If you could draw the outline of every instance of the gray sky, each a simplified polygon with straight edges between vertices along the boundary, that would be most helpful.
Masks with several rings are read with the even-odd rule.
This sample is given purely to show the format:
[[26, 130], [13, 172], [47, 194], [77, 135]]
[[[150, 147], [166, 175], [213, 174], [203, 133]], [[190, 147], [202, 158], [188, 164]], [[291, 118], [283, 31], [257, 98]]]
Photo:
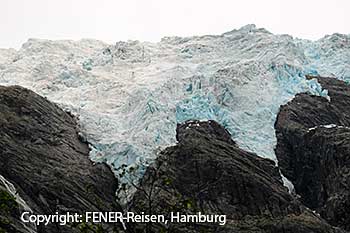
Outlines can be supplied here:
[[316, 39], [335, 32], [350, 34], [350, 0], [217, 0], [213, 1], [203, 0], [109, 0], [0, 0], [0, 48], [6, 48], [11, 47], [18, 48], [29, 38], [64, 39], [73, 39], [90, 38], [99, 39], [111, 43], [119, 40], [136, 39], [143, 41], [159, 41], [162, 37], [175, 35], [180, 36], [186, 36], [208, 34], [218, 34], [253, 23], [274, 33], [283, 34], [290, 34], [301, 38]]

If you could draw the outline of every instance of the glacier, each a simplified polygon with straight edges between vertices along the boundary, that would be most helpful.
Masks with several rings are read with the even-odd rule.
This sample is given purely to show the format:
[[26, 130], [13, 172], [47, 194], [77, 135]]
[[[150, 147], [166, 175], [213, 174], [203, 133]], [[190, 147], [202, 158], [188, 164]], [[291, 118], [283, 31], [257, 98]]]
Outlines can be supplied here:
[[118, 191], [119, 197], [128, 197], [133, 193], [132, 188], [161, 150], [176, 143], [175, 134], [176, 125], [190, 119], [207, 120], [215, 120], [223, 125], [231, 134], [240, 147], [277, 162], [274, 152], [276, 141], [274, 123], [280, 106], [291, 100], [297, 93], [306, 92], [328, 98], [327, 91], [314, 79], [306, 79], [305, 75], [318, 75], [335, 77], [350, 83], [350, 35], [335, 34], [326, 36], [316, 41], [294, 38], [288, 35], [275, 35], [254, 25], [249, 25], [218, 35], [210, 35], [187, 37], [166, 37], [157, 43], [134, 41], [121, 41], [111, 45], [97, 40], [85, 39], [78, 41], [63, 40], [59, 41], [29, 39], [19, 50], [11, 49], [0, 49], [0, 85], [21, 85], [42, 95], [78, 117], [81, 134], [90, 144], [90, 158], [96, 162], [104, 162], [110, 165], [121, 182], [121, 187]]

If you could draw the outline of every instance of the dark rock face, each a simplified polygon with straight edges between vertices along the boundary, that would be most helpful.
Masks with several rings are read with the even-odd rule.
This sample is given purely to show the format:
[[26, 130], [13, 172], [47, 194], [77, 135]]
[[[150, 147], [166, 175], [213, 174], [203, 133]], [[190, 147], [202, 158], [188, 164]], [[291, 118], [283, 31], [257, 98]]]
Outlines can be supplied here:
[[306, 208], [290, 195], [287, 190], [282, 184], [280, 175], [273, 161], [259, 157], [238, 148], [232, 140], [228, 132], [216, 122], [211, 121], [207, 122], [192, 121], [177, 126], [177, 133], [178, 144], [163, 151], [154, 166], [149, 167], [131, 204], [131, 210], [141, 213], [169, 215], [168, 212], [178, 212], [192, 214], [200, 212], [204, 214], [227, 214], [227, 225], [221, 226], [217, 223], [172, 223], [166, 226], [161, 224], [136, 225], [135, 229], [142, 232], [272, 232], [308, 233], [313, 232], [342, 232], [341, 230], [333, 228]]
[[[87, 144], [81, 142], [78, 137], [75, 119], [55, 105], [31, 91], [20, 87], [0, 87], [0, 174], [15, 185], [20, 195], [36, 214], [54, 214], [57, 210], [59, 213], [72, 212], [83, 213], [87, 211], [116, 211], [115, 191], [117, 187], [117, 181], [108, 167], [102, 164], [94, 165], [88, 158], [89, 149]], [[61, 226], [57, 224], [50, 224], [46, 226], [40, 225], [37, 232], [74, 232], [75, 230], [69, 226]]]
[[332, 78], [325, 78], [317, 77], [322, 86], [329, 91], [330, 101], [326, 100], [325, 98], [303, 94], [298, 95], [289, 103], [281, 108], [275, 125], [277, 140], [276, 154], [283, 174], [294, 183], [296, 191], [301, 197], [302, 202], [307, 206], [318, 211], [324, 219], [333, 225], [341, 227], [350, 231], [350, 128], [346, 128], [350, 126], [350, 86], [343, 82]]
[[347, 106], [350, 106], [350, 85], [342, 81], [338, 80], [334, 78], [327, 78], [317, 77], [318, 81], [323, 87], [329, 91], [329, 97], [330, 95], [332, 105], [333, 105], [339, 109], [343, 112], [343, 117], [345, 117], [348, 121], [349, 123], [350, 119], [350, 108]]

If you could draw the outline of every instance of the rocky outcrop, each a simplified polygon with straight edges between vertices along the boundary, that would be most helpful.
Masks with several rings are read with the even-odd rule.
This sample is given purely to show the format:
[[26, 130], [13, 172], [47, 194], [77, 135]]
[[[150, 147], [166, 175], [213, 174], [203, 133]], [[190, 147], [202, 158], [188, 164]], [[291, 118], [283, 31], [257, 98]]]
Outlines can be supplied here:
[[273, 161], [259, 157], [255, 154], [250, 153], [238, 148], [227, 131], [214, 121], [203, 122], [197, 121], [191, 121], [177, 126], [177, 136], [178, 144], [163, 151], [155, 164], [147, 169], [146, 173], [131, 204], [130, 209], [136, 212], [145, 212], [149, 214], [163, 214], [169, 217], [169, 212], [180, 212], [184, 214], [215, 214], [228, 216], [225, 226], [218, 223], [178, 223], [138, 225], [134, 227], [141, 232], [266, 232], [273, 233], [288, 232], [299, 233], [322, 232], [343, 232], [340, 230], [332, 227], [301, 204], [292, 196], [288, 192], [287, 188], [283, 186], [279, 172]]
[[[115, 199], [115, 191], [117, 187], [117, 181], [108, 167], [102, 164], [94, 164], [88, 159], [89, 150], [88, 145], [79, 139], [75, 119], [51, 102], [29, 90], [16, 86], [10, 87], [0, 87], [0, 174], [15, 186], [19, 194], [35, 214], [49, 214], [70, 212], [83, 213], [87, 211], [115, 211], [119, 209]], [[74, 232], [86, 228], [90, 226], [74, 225], [62, 226], [58, 224], [50, 224], [46, 226], [42, 225], [38, 226], [38, 232]], [[17, 216], [18, 211], [16, 206], [11, 204], [12, 208], [7, 208], [8, 216]], [[0, 229], [4, 228], [9, 232], [14, 232], [12, 223], [7, 226], [1, 225]], [[0, 190], [11, 203], [11, 195], [3, 189]], [[111, 230], [114, 226], [102, 226]], [[16, 229], [26, 233], [26, 229]]]
[[341, 227], [350, 231], [350, 127], [350, 86], [346, 83], [333, 78], [326, 78], [316, 77], [324, 88], [328, 90], [330, 101], [325, 98], [303, 94], [297, 95], [291, 102], [284, 106], [282, 106], [275, 125], [277, 139], [276, 154], [283, 174], [294, 184], [296, 191], [301, 197], [302, 202], [307, 206], [319, 212], [321, 216], [333, 225]]

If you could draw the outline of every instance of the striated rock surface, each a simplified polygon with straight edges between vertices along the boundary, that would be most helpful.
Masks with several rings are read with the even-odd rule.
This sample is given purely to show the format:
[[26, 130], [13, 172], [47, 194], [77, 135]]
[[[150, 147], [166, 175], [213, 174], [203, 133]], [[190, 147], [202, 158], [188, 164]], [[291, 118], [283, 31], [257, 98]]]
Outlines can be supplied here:
[[275, 125], [277, 140], [276, 155], [283, 174], [294, 183], [296, 191], [301, 197], [302, 202], [307, 206], [319, 212], [321, 216], [333, 225], [341, 227], [350, 231], [350, 127], [350, 87], [347, 83], [331, 78], [327, 78], [317, 77], [318, 81], [324, 88], [328, 90], [330, 101], [321, 97], [304, 94], [299, 94], [289, 103], [282, 107], [279, 114]]
[[138, 189], [130, 206], [131, 210], [138, 212], [145, 212], [149, 214], [164, 214], [169, 216], [168, 212], [180, 212], [184, 214], [195, 214], [199, 212], [203, 214], [227, 214], [227, 222], [224, 227], [216, 223], [173, 223], [166, 225], [158, 224], [138, 225], [134, 227], [141, 232], [268, 232], [274, 233], [287, 232], [293, 233], [328, 232], [344, 232], [336, 228], [332, 227], [319, 217], [314, 214], [288, 193], [287, 188], [283, 186], [278, 170], [275, 166], [273, 161], [259, 157], [255, 154], [247, 152], [237, 147], [226, 130], [214, 121], [203, 122], [199, 121], [191, 121], [177, 126], [177, 145], [170, 147], [163, 151], [155, 164], [148, 169]]
[[[39, 96], [33, 92], [18, 86], [0, 87], [0, 174], [15, 186], [19, 194], [35, 214], [48, 214], [71, 212], [83, 213], [87, 211], [107, 211], [118, 210], [117, 204], [115, 200], [115, 192], [117, 188], [117, 181], [108, 167], [102, 164], [94, 165], [89, 159], [89, 149], [87, 144], [81, 141], [78, 135], [75, 119], [55, 105], [44, 98]], [[19, 213], [15, 199], [5, 188], [0, 186], [2, 204], [6, 205], [10, 203], [11, 207], [0, 213], [7, 216], [10, 223]], [[37, 232], [74, 232], [89, 226], [61, 226], [57, 224], [50, 224], [46, 226], [38, 226]], [[0, 229], [5, 229], [5, 232], [29, 232], [25, 229], [20, 229], [15, 223], [6, 225], [0, 223]], [[103, 228], [112, 230], [113, 226], [103, 226]], [[8, 203], [2, 199], [3, 196], [7, 197]]]

